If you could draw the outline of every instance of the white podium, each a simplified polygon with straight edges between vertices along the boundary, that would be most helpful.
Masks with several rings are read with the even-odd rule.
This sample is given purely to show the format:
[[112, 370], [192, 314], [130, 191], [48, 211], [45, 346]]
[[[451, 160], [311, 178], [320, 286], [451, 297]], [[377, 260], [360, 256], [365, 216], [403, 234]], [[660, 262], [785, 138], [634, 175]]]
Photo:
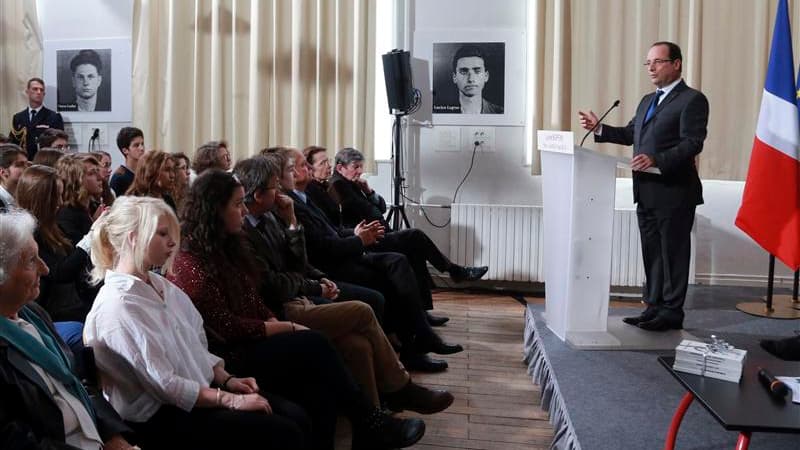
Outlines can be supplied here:
[[560, 338], [576, 348], [593, 347], [617, 347], [622, 343], [607, 331], [611, 270], [612, 233], [616, 183], [616, 167], [624, 161], [573, 145], [572, 133], [540, 131], [538, 135], [542, 161], [544, 218], [544, 248], [547, 326]]
[[[608, 312], [611, 276], [612, 243], [616, 185], [616, 167], [629, 168], [630, 159], [611, 157], [573, 144], [572, 132], [548, 131], [539, 130], [537, 135], [541, 154], [543, 179], [544, 249], [546, 304], [545, 316], [547, 325], [559, 338], [578, 349], [635, 349], [650, 350], [675, 348], [681, 340], [693, 337], [682, 329], [664, 333], [652, 333], [622, 323], [621, 317], [614, 317], [609, 321]], [[661, 174], [654, 167], [647, 172]]]

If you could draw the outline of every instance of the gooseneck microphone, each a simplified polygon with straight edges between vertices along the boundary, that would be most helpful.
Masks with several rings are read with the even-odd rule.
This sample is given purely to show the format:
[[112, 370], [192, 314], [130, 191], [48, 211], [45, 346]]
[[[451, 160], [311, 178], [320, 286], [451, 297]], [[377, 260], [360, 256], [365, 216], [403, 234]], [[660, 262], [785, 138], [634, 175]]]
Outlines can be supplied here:
[[615, 108], [620, 104], [620, 100], [618, 98], [613, 104], [598, 120], [592, 128], [585, 134], [580, 143], [581, 148], [584, 142], [589, 135], [600, 125], [605, 117]]
[[772, 374], [762, 367], [758, 367], [757, 378], [772, 396], [780, 398], [783, 397], [789, 393], [789, 389], [787, 385], [781, 381], [775, 378]]

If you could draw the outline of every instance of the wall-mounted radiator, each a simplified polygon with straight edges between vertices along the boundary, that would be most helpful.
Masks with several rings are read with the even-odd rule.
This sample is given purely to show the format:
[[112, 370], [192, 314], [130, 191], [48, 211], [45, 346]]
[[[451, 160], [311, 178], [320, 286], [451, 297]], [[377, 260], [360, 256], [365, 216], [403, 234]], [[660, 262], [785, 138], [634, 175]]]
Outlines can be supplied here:
[[[461, 204], [455, 203], [451, 209], [450, 259], [457, 263], [465, 265], [489, 265], [489, 271], [485, 279], [494, 280], [532, 282], [544, 282], [543, 239], [542, 208], [531, 206]], [[616, 210], [614, 216], [612, 251], [611, 286], [641, 286], [644, 282], [644, 277], [638, 228], [635, 210]]]

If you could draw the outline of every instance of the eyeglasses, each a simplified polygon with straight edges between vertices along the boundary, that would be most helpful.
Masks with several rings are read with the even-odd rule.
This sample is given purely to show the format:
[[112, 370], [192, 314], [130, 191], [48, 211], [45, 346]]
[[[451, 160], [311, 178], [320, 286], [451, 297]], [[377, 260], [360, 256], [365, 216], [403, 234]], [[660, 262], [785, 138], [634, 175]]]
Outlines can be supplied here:
[[648, 60], [643, 63], [643, 66], [648, 67], [652, 65], [660, 66], [661, 65], [665, 63], [674, 61], [674, 59], [655, 59], [651, 61], [649, 60]]

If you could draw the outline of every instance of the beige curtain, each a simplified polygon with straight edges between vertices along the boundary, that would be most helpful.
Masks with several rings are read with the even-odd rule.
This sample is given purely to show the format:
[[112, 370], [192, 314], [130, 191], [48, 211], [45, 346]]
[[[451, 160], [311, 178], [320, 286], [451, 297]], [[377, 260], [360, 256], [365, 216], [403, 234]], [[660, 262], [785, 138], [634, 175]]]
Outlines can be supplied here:
[[[0, 2], [0, 133], [7, 134], [10, 130], [13, 115], [27, 106], [27, 98], [24, 92], [27, 80], [33, 77], [41, 77], [42, 71], [42, 38], [37, 16], [35, 0], [5, 0]], [[55, 95], [54, 91], [49, 95]]]
[[[543, 32], [536, 33], [534, 82], [540, 103], [535, 101], [533, 115], [535, 127], [575, 131], [576, 139], [584, 135], [577, 118], [578, 109], [592, 109], [599, 115], [618, 98], [622, 105], [605, 120], [611, 124], [624, 125], [631, 119], [642, 96], [654, 90], [642, 65], [651, 43], [661, 40], [674, 41], [682, 47], [684, 58], [683, 76], [689, 85], [704, 92], [710, 103], [709, 134], [699, 160], [701, 177], [705, 179], [743, 180], [746, 174], [765, 77], [777, 0], [537, 0], [538, 25]], [[790, 1], [790, 11], [794, 32], [795, 64], [800, 63], [800, 1]], [[609, 144], [591, 145], [605, 153], [629, 156], [632, 149]], [[539, 174], [539, 159], [536, 151], [532, 171]]]
[[267, 146], [282, 145], [298, 146], [321, 145], [334, 150], [347, 145], [359, 148], [372, 160], [375, 0], [136, 0], [134, 4], [133, 47], [133, 123], [143, 129], [148, 147], [192, 153], [197, 146], [210, 139], [227, 139], [235, 159], [246, 157]]

